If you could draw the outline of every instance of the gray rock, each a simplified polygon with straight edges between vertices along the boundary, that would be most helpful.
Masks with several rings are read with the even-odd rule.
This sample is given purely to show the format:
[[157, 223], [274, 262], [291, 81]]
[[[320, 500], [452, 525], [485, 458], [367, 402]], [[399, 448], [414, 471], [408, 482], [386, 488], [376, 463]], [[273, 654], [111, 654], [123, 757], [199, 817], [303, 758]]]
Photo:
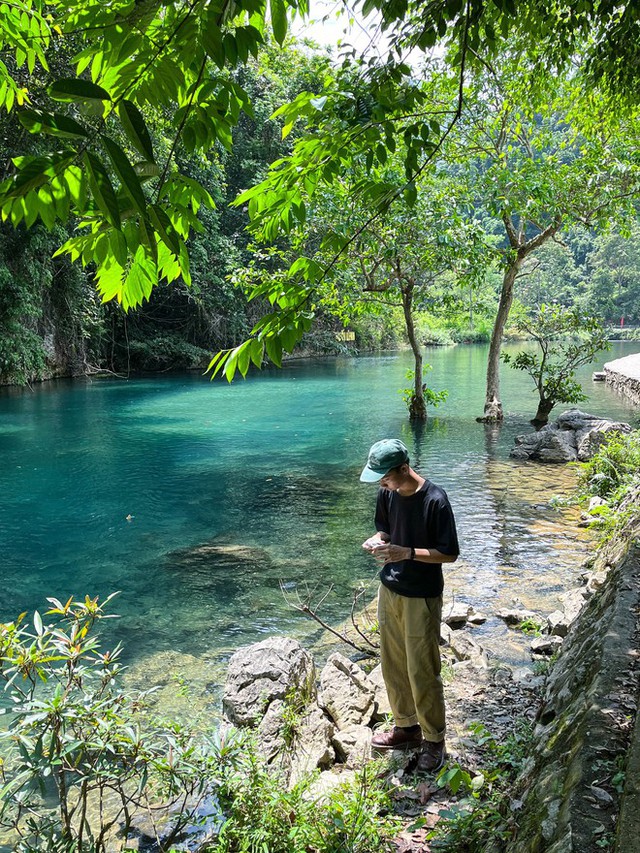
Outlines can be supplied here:
[[556, 610], [548, 615], [547, 620], [548, 630], [549, 634], [558, 636], [563, 638], [567, 636], [570, 627], [570, 623], [564, 611]]
[[284, 725], [284, 713], [286, 709], [286, 703], [282, 700], [276, 699], [271, 702], [258, 726], [257, 750], [266, 763], [271, 763], [281, 754], [285, 747], [285, 740], [283, 735]]
[[545, 635], [545, 636], [534, 638], [531, 642], [530, 646], [533, 653], [537, 655], [553, 655], [562, 645], [563, 641], [561, 637], [556, 635]]
[[572, 590], [562, 596], [563, 607], [566, 618], [569, 624], [573, 623], [577, 618], [584, 606], [587, 598], [589, 594], [586, 588], [581, 588]]
[[370, 723], [376, 711], [375, 688], [371, 681], [360, 667], [341, 654], [335, 653], [329, 657], [320, 677], [320, 692], [318, 704], [325, 709], [340, 730]]
[[360, 726], [335, 732], [332, 743], [335, 749], [337, 759], [349, 768], [355, 769], [363, 767], [371, 759], [371, 742], [373, 733], [371, 729], [365, 726]]
[[556, 421], [535, 432], [516, 437], [515, 446], [510, 455], [514, 458], [527, 459], [534, 459], [545, 462], [587, 461], [604, 442], [608, 432], [615, 431], [627, 433], [631, 431], [630, 425], [626, 423], [616, 422], [594, 416], [576, 409], [572, 409], [558, 416]]
[[598, 571], [600, 572], [595, 572], [588, 576], [585, 588], [586, 592], [590, 595], [602, 587], [606, 580], [607, 576], [607, 571]]
[[482, 646], [478, 643], [465, 631], [456, 631], [451, 633], [450, 646], [458, 661], [469, 661], [473, 666], [484, 669], [488, 668], [488, 661], [486, 653]]
[[496, 612], [496, 616], [504, 621], [508, 625], [513, 626], [517, 626], [528, 620], [539, 621], [539, 616], [535, 612], [525, 609], [512, 609], [504, 608]]
[[442, 617], [442, 621], [446, 624], [452, 627], [460, 627], [466, 624], [469, 617], [474, 611], [472, 606], [463, 602], [456, 601], [443, 607]]
[[257, 725], [275, 699], [283, 700], [294, 691], [299, 692], [308, 700], [315, 698], [315, 666], [311, 655], [295, 640], [284, 637], [274, 637], [240, 649], [231, 656], [223, 696], [223, 712], [227, 719], [238, 726]]
[[291, 786], [317, 768], [325, 769], [333, 765], [336, 757], [332, 743], [335, 727], [317, 706], [312, 706], [301, 720], [293, 742], [293, 755], [290, 772], [289, 782]]

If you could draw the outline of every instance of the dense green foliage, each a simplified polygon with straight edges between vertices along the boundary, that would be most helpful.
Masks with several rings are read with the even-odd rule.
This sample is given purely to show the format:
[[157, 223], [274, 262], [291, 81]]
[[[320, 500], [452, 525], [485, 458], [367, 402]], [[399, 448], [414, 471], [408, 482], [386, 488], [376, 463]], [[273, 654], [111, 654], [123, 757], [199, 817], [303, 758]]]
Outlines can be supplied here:
[[88, 597], [83, 601], [49, 599], [50, 608], [43, 616], [36, 612], [30, 625], [23, 615], [14, 622], [0, 625], [0, 677], [11, 700], [10, 724], [0, 733], [0, 826], [17, 853], [106, 853], [117, 842], [127, 846], [140, 836], [141, 825], [161, 851], [170, 851], [185, 832], [202, 828], [204, 848], [216, 853], [364, 853], [386, 849], [385, 835], [393, 823], [378, 816], [386, 806], [386, 795], [372, 768], [319, 802], [308, 794], [314, 777], [310, 776], [289, 788], [284, 778], [258, 758], [254, 741], [239, 731], [207, 737], [185, 725], [156, 719], [149, 711], [149, 693], [127, 693], [121, 685], [120, 648], [108, 651], [101, 649], [96, 628], [107, 615], [104, 604]]
[[[222, 350], [211, 366], [229, 377], [300, 346], [336, 351], [339, 323], [352, 323], [364, 346], [398, 341], [398, 328], [369, 318], [378, 309], [360, 298], [376, 265], [378, 293], [386, 267], [389, 297], [402, 296], [407, 338], [415, 350], [427, 339], [491, 339], [495, 361], [513, 298], [528, 303], [527, 281], [512, 282], [526, 271], [540, 292], [559, 288], [559, 275], [576, 282], [559, 301], [613, 321], [637, 322], [637, 256], [621, 235], [580, 236], [576, 228], [632, 227], [638, 173], [634, 96], [638, 22], [634, 5], [526, 1], [485, 3], [471, 0], [440, 4], [370, 0], [355, 6], [366, 25], [381, 26], [387, 39], [380, 53], [344, 49], [339, 64], [285, 44], [291, 17], [307, 13], [307, 0], [253, 0], [102, 4], [96, 0], [24, 0], [2, 6], [0, 21], [0, 101], [6, 112], [1, 121], [8, 156], [0, 180], [2, 220], [20, 228], [47, 228], [52, 234], [45, 253], [57, 247], [85, 269], [67, 276], [62, 302], [70, 307], [60, 339], [71, 343], [69, 354], [54, 359], [62, 372], [80, 371], [90, 365], [119, 371], [202, 366], [211, 350]], [[6, 301], [0, 370], [3, 381], [24, 381], [48, 374], [45, 327], [64, 320], [49, 313], [47, 273], [33, 266], [38, 282], [11, 283], [15, 249], [6, 239], [0, 249], [0, 299]], [[526, 269], [530, 256], [567, 234], [574, 263], [547, 252], [548, 272]], [[101, 299], [145, 308], [133, 317], [115, 308], [97, 310], [91, 292], [94, 282]], [[255, 257], [244, 228], [249, 215], [256, 240], [267, 241], [268, 250]], [[253, 282], [241, 273], [253, 256], [258, 276]], [[248, 292], [233, 287], [229, 280], [242, 280]]]
[[533, 742], [533, 732], [529, 723], [523, 722], [510, 734], [500, 741], [494, 737], [484, 724], [477, 722], [470, 724], [470, 739], [476, 742], [482, 756], [482, 770], [472, 775], [457, 764], [444, 768], [438, 775], [438, 786], [449, 788], [459, 800], [448, 809], [440, 811], [442, 819], [430, 835], [434, 842], [434, 848], [452, 853], [482, 853], [489, 849], [504, 849], [517, 833], [517, 818], [512, 807], [520, 775]]
[[638, 483], [640, 475], [640, 432], [636, 430], [628, 434], [618, 433], [611, 435], [590, 460], [582, 465], [581, 478], [582, 487], [588, 495], [606, 499], [614, 508], [627, 496], [633, 485]]

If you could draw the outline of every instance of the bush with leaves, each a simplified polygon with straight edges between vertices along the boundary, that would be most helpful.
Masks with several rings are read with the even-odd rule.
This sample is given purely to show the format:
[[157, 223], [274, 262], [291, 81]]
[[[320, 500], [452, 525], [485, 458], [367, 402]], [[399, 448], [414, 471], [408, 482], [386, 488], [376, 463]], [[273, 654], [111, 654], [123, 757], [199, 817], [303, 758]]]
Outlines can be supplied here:
[[107, 617], [104, 604], [88, 597], [81, 601], [49, 599], [51, 606], [43, 618], [36, 610], [31, 626], [26, 623], [24, 614], [15, 621], [0, 626], [0, 677], [11, 700], [9, 724], [0, 734], [2, 788], [0, 792], [0, 826], [16, 835], [15, 850], [23, 853], [48, 850], [106, 851], [116, 835], [128, 840], [135, 835], [134, 821], [141, 813], [149, 817], [161, 850], [166, 850], [186, 826], [197, 824], [209, 796], [217, 753], [212, 743], [196, 738], [178, 725], [161, 728], [143, 715], [146, 693], [127, 695], [118, 686], [120, 647], [102, 653], [94, 630], [97, 622]]
[[470, 732], [486, 762], [481, 771], [473, 775], [456, 764], [444, 767], [437, 777], [438, 787], [447, 787], [458, 799], [449, 809], [440, 811], [441, 820], [429, 837], [434, 840], [434, 849], [456, 853], [482, 853], [489, 849], [505, 849], [517, 828], [510, 805], [513, 795], [515, 781], [523, 766], [532, 742], [532, 730], [529, 724], [518, 725], [503, 741], [498, 741], [482, 723], [476, 722], [470, 724]]
[[538, 425], [546, 425], [550, 413], [557, 403], [576, 403], [588, 399], [580, 384], [575, 378], [575, 372], [578, 367], [591, 362], [598, 352], [608, 349], [609, 345], [604, 328], [598, 318], [585, 316], [575, 309], [569, 309], [559, 305], [542, 304], [537, 310], [522, 317], [517, 322], [516, 327], [538, 343], [539, 352], [522, 351], [513, 356], [502, 352], [501, 359], [515, 369], [524, 371], [533, 379], [539, 398], [538, 409], [531, 423]]
[[602, 498], [604, 502], [597, 502], [594, 506], [590, 504], [589, 513], [604, 540], [612, 535], [618, 535], [625, 530], [627, 524], [637, 525], [640, 517], [638, 510], [638, 499], [640, 495], [640, 430], [627, 434], [616, 432], [609, 433], [605, 442], [597, 451], [591, 459], [582, 465], [579, 481], [579, 500], [586, 502], [595, 497]]
[[387, 796], [372, 767], [365, 769], [352, 784], [312, 797], [313, 774], [292, 787], [261, 759], [252, 735], [233, 730], [206, 737], [174, 722], [154, 720], [147, 711], [149, 691], [127, 694], [118, 686], [121, 648], [101, 652], [96, 631], [108, 603], [87, 597], [82, 601], [47, 599], [52, 607], [42, 616], [36, 611], [30, 624], [24, 614], [12, 623], [0, 624], [0, 678], [11, 701], [6, 713], [7, 724], [0, 733], [0, 829], [17, 853], [105, 853], [117, 843], [127, 848], [143, 833], [155, 836], [155, 850], [169, 852], [186, 833], [200, 832], [201, 849], [221, 853], [363, 853], [385, 850], [393, 822], [379, 813], [388, 811]]

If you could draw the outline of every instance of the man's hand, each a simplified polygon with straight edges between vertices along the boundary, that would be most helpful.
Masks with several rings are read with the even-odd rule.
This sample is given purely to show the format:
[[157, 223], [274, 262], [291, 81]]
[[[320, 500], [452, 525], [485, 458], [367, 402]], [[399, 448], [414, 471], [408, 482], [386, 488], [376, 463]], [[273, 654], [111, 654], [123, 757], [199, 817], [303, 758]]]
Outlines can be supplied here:
[[398, 562], [411, 559], [411, 548], [406, 546], [397, 545], [392, 543], [382, 543], [371, 549], [372, 554], [378, 562], [385, 564]]
[[373, 552], [375, 548], [385, 544], [388, 544], [384, 538], [385, 534], [377, 533], [371, 537], [366, 540], [362, 545], [363, 549], [369, 552]]

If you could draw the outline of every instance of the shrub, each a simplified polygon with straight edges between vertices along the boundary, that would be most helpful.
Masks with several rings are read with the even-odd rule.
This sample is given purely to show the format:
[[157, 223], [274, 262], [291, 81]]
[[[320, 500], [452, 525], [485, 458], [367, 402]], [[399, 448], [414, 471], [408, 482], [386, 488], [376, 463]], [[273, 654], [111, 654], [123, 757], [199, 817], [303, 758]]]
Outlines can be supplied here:
[[148, 692], [125, 693], [119, 686], [121, 648], [101, 652], [95, 626], [108, 616], [105, 603], [86, 597], [83, 601], [48, 599], [51, 606], [43, 618], [37, 611], [28, 625], [24, 614], [12, 623], [0, 624], [0, 677], [12, 702], [8, 725], [0, 734], [0, 829], [13, 840], [15, 853], [104, 853], [117, 845], [126, 850], [140, 833], [136, 822], [144, 816], [147, 834], [154, 833], [157, 851], [171, 851], [178, 839], [199, 829], [208, 834], [200, 849], [221, 853], [368, 853], [387, 850], [386, 837], [392, 823], [379, 815], [389, 804], [374, 767], [366, 768], [351, 786], [343, 786], [330, 793], [311, 797], [312, 775], [292, 787], [260, 759], [253, 736], [235, 730], [207, 737], [177, 723], [154, 720], [146, 711]]

